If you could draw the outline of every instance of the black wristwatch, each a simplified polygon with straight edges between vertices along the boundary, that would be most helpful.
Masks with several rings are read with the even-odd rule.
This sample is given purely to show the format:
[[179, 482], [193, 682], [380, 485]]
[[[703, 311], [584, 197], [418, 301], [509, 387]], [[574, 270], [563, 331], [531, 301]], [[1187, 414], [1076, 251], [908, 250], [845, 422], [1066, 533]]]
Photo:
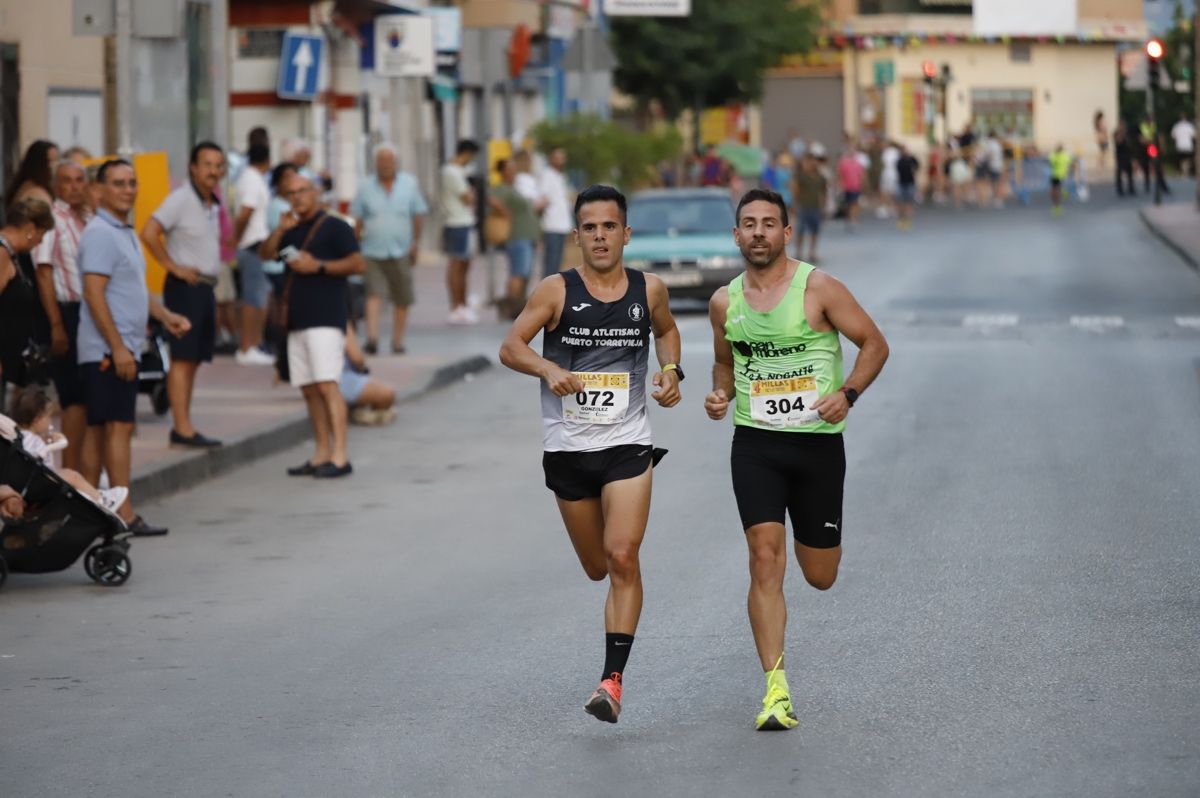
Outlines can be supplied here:
[[853, 407], [856, 401], [859, 396], [859, 392], [855, 389], [851, 387], [843, 385], [839, 390], [844, 393], [847, 399], [849, 406]]
[[318, 267], [318, 274], [323, 275], [327, 275], [326, 264], [323, 262], [319, 262]]
[[664, 371], [668, 370], [673, 371], [677, 374], [678, 381], [681, 382], [685, 379], [685, 375], [683, 370], [680, 364], [677, 363], [673, 364], [667, 364], [668, 367], [673, 366], [673, 368], [664, 367]]

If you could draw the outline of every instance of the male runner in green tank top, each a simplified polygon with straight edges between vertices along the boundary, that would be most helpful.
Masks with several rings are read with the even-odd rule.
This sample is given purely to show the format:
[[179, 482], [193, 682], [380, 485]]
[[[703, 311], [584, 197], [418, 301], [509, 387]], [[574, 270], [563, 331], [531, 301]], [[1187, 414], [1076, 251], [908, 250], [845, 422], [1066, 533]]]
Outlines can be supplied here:
[[[756, 189], [746, 193], [738, 204], [734, 234], [747, 270], [715, 293], [709, 304], [715, 346], [714, 389], [705, 399], [706, 412], [714, 420], [723, 419], [733, 400], [735, 431], [731, 459], [735, 495], [749, 549], [750, 585], [747, 610], [768, 689], [755, 725], [758, 730], [785, 730], [798, 725], [784, 672], [783, 653], [787, 613], [783, 585], [787, 557], [785, 514], [791, 518], [797, 559], [808, 583], [821, 591], [832, 587], [841, 557], [842, 503], [845, 458], [841, 435], [849, 409], [880, 372], [888, 356], [888, 345], [878, 328], [840, 281], [786, 255], [792, 233], [783, 199], [774, 192]], [[844, 379], [839, 333], [854, 342], [860, 349], [851, 374]]]

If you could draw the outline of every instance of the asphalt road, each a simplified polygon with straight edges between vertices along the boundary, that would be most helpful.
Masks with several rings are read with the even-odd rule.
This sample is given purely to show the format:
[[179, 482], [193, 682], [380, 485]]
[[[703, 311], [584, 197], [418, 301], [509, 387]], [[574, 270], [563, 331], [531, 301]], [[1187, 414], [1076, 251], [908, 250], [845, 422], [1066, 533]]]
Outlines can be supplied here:
[[642, 553], [647, 601], [626, 679], [625, 712], [616, 727], [594, 721], [580, 710], [602, 668], [601, 586], [584, 579], [542, 482], [535, 381], [497, 370], [403, 408], [394, 428], [353, 432], [354, 478], [335, 485], [288, 479], [282, 473], [303, 451], [259, 462], [149, 509], [174, 529], [170, 538], [135, 542], [133, 579], [123, 589], [92, 588], [79, 568], [59, 575], [13, 576], [0, 597], [0, 794], [6, 796], [856, 796], [1194, 796], [1200, 793], [1200, 523], [1200, 279], [1142, 229], [1131, 206], [1102, 202], [1053, 221], [1043, 209], [927, 215], [907, 234], [874, 222], [852, 237], [831, 228], [822, 265], [848, 284], [889, 335], [893, 359], [850, 416], [843, 570], [834, 590], [817, 594], [789, 567], [789, 676], [802, 725], [789, 733], [757, 734], [751, 728], [763, 687], [745, 615], [746, 558], [727, 473], [729, 428], [702, 415], [710, 354], [706, 318], [685, 315], [685, 404], [653, 415], [657, 443], [672, 450], [657, 473], [650, 532]]

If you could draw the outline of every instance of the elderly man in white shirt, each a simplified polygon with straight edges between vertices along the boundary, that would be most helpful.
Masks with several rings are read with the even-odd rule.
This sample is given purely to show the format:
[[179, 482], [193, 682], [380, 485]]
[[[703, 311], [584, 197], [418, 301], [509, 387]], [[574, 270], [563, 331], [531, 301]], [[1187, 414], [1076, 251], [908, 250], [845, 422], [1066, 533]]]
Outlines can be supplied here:
[[1196, 127], [1185, 112], [1171, 129], [1171, 135], [1174, 141], [1177, 160], [1177, 166], [1182, 174], [1195, 176], [1195, 149]]
[[566, 150], [560, 147], [549, 152], [547, 167], [542, 172], [540, 182], [540, 193], [545, 203], [541, 218], [543, 232], [544, 246], [543, 274], [548, 276], [561, 270], [566, 241], [573, 228], [570, 191], [564, 172], [567, 160]]

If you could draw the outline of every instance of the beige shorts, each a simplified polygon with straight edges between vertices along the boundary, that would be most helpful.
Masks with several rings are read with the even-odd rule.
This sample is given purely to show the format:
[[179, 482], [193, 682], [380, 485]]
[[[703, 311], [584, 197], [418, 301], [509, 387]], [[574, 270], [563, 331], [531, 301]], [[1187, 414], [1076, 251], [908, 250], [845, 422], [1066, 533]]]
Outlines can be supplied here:
[[334, 327], [315, 327], [288, 333], [287, 350], [290, 384], [295, 388], [322, 382], [338, 383], [341, 377], [345, 354], [345, 331]]
[[215, 295], [217, 303], [227, 303], [236, 301], [237, 297], [235, 280], [231, 266], [227, 263], [222, 263], [217, 278], [217, 282], [215, 288]]
[[396, 306], [407, 307], [415, 303], [412, 272], [413, 266], [411, 257], [405, 256], [400, 258], [380, 259], [366, 258], [366, 285], [368, 296], [391, 300]]

